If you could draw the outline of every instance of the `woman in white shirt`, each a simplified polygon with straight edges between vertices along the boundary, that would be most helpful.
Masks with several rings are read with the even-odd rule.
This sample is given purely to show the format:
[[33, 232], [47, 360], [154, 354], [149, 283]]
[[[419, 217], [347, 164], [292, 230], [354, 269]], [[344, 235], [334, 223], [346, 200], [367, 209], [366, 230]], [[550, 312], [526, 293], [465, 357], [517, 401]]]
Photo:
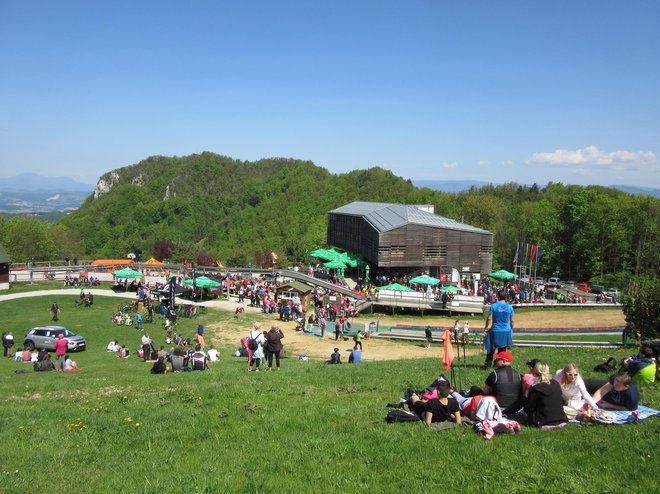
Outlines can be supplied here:
[[562, 396], [565, 404], [576, 409], [581, 409], [586, 404], [595, 409], [599, 408], [591, 396], [586, 389], [584, 381], [581, 377], [575, 364], [567, 364], [562, 370], [558, 370], [555, 376], [555, 380], [559, 382], [562, 390]]

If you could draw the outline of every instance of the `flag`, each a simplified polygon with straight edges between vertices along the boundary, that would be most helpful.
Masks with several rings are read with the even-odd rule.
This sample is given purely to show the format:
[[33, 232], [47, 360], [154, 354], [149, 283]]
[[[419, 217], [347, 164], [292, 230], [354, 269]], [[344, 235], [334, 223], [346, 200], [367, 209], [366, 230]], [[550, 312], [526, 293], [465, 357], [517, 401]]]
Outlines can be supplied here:
[[276, 264], [279, 259], [279, 258], [275, 251], [272, 251], [271, 253], [272, 263], [275, 264]]
[[513, 264], [514, 266], [517, 264], [518, 258], [518, 253], [520, 244], [521, 243], [517, 242], [515, 255], [514, 257]]
[[451, 338], [451, 333], [448, 329], [443, 332], [444, 349], [443, 358], [444, 367], [446, 371], [450, 369], [453, 362], [454, 356]]
[[526, 250], [526, 243], [523, 241], [521, 244], [520, 255], [522, 261], [522, 258], [524, 258]]
[[534, 243], [531, 248], [531, 250], [530, 261], [534, 261], [536, 257], [536, 253], [537, 247]]
[[524, 258], [525, 260], [529, 259], [529, 252], [531, 245], [532, 244], [527, 244], [526, 246]]
[[542, 248], [543, 247], [539, 246], [537, 248], [536, 262], [537, 264], [541, 262], [542, 256]]

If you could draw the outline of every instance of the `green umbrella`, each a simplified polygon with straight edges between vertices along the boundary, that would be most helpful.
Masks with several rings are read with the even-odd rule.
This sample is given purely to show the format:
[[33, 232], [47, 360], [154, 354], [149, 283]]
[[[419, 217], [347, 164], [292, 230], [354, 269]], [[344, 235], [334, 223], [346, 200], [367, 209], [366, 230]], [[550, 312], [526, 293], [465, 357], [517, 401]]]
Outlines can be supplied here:
[[324, 266], [328, 268], [335, 269], [341, 269], [346, 268], [346, 264], [342, 261], [338, 259], [336, 259], [329, 262], [324, 263]]
[[415, 291], [411, 288], [397, 283], [392, 283], [392, 284], [381, 286], [376, 288], [376, 290], [390, 290], [409, 291]]
[[461, 290], [457, 287], [452, 285], [448, 286], [444, 286], [440, 289], [443, 291], [448, 292], [457, 292]]
[[310, 252], [310, 255], [318, 259], [332, 260], [336, 257], [336, 253], [332, 253], [327, 249], [317, 249]]
[[141, 277], [145, 276], [141, 273], [128, 267], [127, 267], [120, 270], [114, 271], [111, 273], [117, 278], [131, 278], [129, 279]]
[[487, 276], [497, 280], [509, 280], [514, 279], [519, 277], [515, 274], [503, 269], [500, 270], [496, 271], [487, 275]]
[[199, 276], [194, 279], [194, 281], [191, 279], [184, 281], [184, 284], [190, 286], [194, 285], [201, 288], [209, 288], [214, 287], [221, 286], [221, 283], [211, 279], [205, 276]]
[[434, 285], [439, 283], [440, 281], [439, 279], [426, 275], [422, 275], [414, 278], [410, 280], [410, 283], [429, 285]]

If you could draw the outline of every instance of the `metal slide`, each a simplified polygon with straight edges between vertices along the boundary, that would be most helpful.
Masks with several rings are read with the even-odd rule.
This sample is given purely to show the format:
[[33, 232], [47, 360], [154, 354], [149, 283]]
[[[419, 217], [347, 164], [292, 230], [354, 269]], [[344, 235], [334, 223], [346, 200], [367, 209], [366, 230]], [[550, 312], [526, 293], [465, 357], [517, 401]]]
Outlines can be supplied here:
[[323, 280], [291, 270], [277, 270], [278, 274], [284, 277], [295, 279], [311, 286], [319, 286], [335, 292], [337, 292], [357, 300], [366, 300], [366, 298], [363, 294], [356, 293], [349, 289], [341, 287], [327, 281]]

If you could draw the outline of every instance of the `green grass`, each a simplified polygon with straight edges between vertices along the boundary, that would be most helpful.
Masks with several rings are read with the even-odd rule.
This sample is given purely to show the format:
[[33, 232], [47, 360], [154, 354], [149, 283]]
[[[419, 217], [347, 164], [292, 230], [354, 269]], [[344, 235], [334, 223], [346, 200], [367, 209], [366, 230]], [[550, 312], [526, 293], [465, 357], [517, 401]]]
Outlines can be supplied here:
[[[73, 356], [83, 370], [79, 372], [14, 374], [14, 370], [30, 366], [0, 359], [0, 443], [0, 492], [41, 491], [62, 485], [74, 492], [397, 492], [420, 492], [437, 483], [445, 492], [483, 492], [494, 489], [510, 492], [586, 493], [647, 491], [658, 473], [658, 418], [640, 425], [573, 427], [547, 432], [526, 428], [521, 436], [499, 436], [487, 442], [468, 428], [435, 433], [421, 424], [385, 424], [386, 403], [397, 401], [407, 386], [426, 387], [442, 370], [439, 360], [368, 362], [355, 366], [327, 366], [320, 362], [284, 359], [282, 372], [247, 373], [245, 360], [230, 356], [235, 347], [221, 349], [222, 357], [208, 372], [150, 376], [150, 366], [133, 357], [122, 361], [105, 352], [106, 343], [114, 337], [136, 349], [140, 335], [134, 328], [114, 327], [109, 320], [119, 300], [97, 296], [93, 309], [73, 308], [74, 296], [60, 297], [61, 324], [86, 336], [89, 350]], [[0, 327], [13, 332], [18, 342], [31, 326], [49, 323], [50, 296], [0, 302]], [[579, 364], [586, 377], [592, 377], [591, 368], [611, 354], [619, 358], [631, 351], [584, 349], [515, 349], [516, 367], [523, 371], [523, 362], [535, 357], [544, 359], [555, 369], [569, 361]], [[191, 336], [199, 322], [222, 329], [238, 323], [246, 328], [262, 315], [248, 315], [237, 321], [232, 314], [212, 311], [196, 319], [179, 321], [179, 331]], [[477, 355], [458, 371], [463, 385], [482, 384], [487, 372], [479, 369], [483, 356]], [[660, 393], [656, 387], [644, 388], [642, 402], [660, 409]], [[162, 341], [160, 324], [145, 327]], [[211, 329], [207, 341], [214, 341]]]

